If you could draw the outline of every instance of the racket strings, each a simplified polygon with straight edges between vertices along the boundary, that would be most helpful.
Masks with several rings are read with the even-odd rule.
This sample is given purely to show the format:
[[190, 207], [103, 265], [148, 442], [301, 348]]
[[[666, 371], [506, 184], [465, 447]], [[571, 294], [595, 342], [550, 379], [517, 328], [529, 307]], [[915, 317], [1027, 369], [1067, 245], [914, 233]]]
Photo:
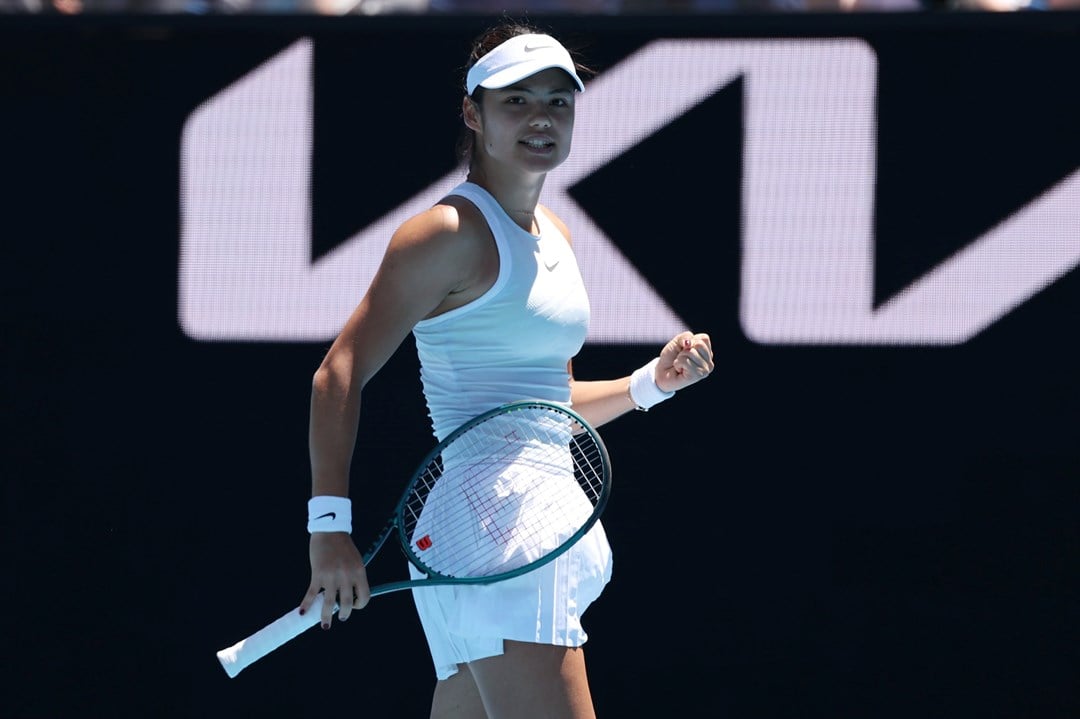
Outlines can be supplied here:
[[546, 408], [530, 408], [528, 418], [519, 409], [510, 417], [498, 416], [464, 433], [419, 475], [402, 510], [402, 528], [414, 554], [429, 571], [453, 577], [484, 577], [510, 572], [544, 558], [575, 536], [588, 523], [604, 494], [606, 455], [591, 433], [572, 434], [569, 418]]

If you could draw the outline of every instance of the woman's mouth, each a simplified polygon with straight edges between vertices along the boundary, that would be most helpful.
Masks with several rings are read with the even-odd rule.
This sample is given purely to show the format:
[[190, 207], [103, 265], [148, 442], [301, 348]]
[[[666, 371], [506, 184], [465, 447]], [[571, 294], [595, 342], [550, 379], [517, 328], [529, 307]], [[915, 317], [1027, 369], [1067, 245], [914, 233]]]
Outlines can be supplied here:
[[538, 138], [532, 138], [520, 141], [530, 149], [542, 150], [553, 146], [554, 142], [546, 139]]

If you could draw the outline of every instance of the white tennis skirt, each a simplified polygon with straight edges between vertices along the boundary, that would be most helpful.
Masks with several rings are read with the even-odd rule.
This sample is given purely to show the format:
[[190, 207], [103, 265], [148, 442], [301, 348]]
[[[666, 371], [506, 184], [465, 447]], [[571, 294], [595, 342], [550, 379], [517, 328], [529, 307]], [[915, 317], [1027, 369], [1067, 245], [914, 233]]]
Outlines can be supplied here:
[[[587, 534], [565, 553], [551, 562], [522, 576], [488, 585], [447, 585], [412, 589], [412, 593], [428, 644], [438, 679], [446, 679], [457, 672], [459, 664], [502, 654], [504, 639], [571, 647], [581, 646], [588, 639], [580, 620], [586, 609], [599, 596], [611, 577], [613, 564], [611, 550], [601, 523], [597, 522]], [[415, 579], [425, 576], [410, 563], [410, 573]]]

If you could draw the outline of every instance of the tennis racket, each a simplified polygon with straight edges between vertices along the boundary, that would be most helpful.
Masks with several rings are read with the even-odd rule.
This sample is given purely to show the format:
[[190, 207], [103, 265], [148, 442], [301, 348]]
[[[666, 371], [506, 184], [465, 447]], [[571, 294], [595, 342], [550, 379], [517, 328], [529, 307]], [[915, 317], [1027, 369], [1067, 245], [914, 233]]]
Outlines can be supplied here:
[[[421, 462], [388, 522], [362, 557], [366, 567], [393, 534], [407, 558], [426, 577], [382, 584], [371, 588], [371, 597], [401, 590], [435, 585], [492, 583], [525, 574], [559, 557], [590, 530], [604, 509], [612, 488], [611, 460], [599, 435], [579, 414], [557, 403], [528, 400], [506, 404], [473, 418], [446, 437]], [[303, 617], [296, 608], [237, 644], [217, 652], [218, 658], [230, 678], [319, 622], [326, 593], [321, 593]]]

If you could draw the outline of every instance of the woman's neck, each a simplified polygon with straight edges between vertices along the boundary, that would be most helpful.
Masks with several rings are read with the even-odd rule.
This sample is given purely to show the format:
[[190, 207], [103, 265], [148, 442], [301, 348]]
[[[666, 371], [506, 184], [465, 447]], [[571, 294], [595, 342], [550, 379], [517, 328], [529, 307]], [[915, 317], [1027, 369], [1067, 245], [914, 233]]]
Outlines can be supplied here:
[[534, 182], [522, 181], [522, 178], [495, 177], [489, 172], [470, 170], [466, 180], [481, 187], [491, 194], [511, 219], [525, 230], [533, 234], [537, 232], [535, 213], [543, 183], [543, 175]]

